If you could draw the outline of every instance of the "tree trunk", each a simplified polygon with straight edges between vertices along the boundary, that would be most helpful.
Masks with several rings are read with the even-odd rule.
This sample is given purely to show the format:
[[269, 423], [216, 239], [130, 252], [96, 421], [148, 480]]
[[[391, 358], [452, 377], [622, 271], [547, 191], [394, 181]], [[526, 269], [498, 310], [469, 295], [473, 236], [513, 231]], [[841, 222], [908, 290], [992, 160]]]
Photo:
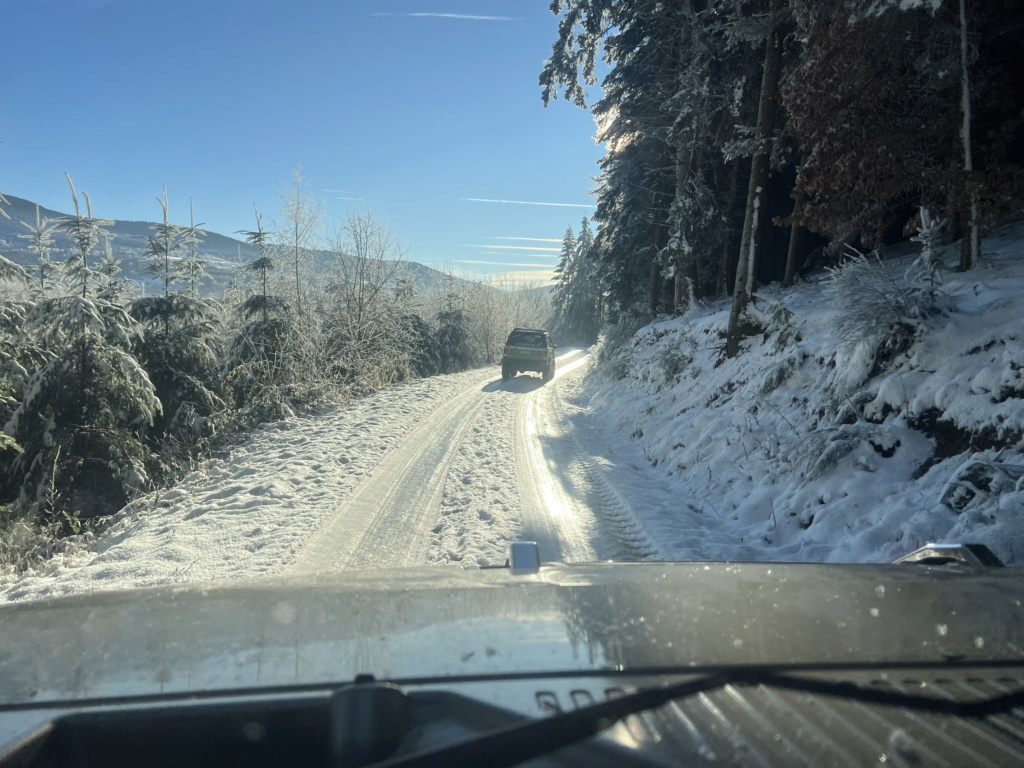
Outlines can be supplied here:
[[758, 108], [757, 132], [760, 140], [752, 160], [742, 238], [734, 292], [727, 333], [726, 355], [731, 358], [738, 353], [741, 319], [750, 299], [750, 294], [756, 272], [761, 233], [760, 224], [763, 217], [769, 168], [771, 136], [778, 99], [779, 74], [781, 67], [782, 40], [779, 28], [778, 17], [782, 8], [782, 0], [772, 0], [773, 27], [766, 44], [765, 61]]
[[971, 105], [969, 45], [966, 6], [966, 0], [959, 0], [961, 64], [961, 99], [962, 121], [961, 133], [964, 162], [964, 181], [965, 191], [968, 197], [968, 209], [966, 217], [966, 234], [961, 244], [960, 272], [974, 268], [980, 254], [980, 245], [977, 192], [973, 187], [973, 160], [971, 144], [971, 124], [972, 118]]
[[[665, 280], [662, 266], [659, 256], [667, 244], [668, 240], [671, 185], [671, 179], [663, 176], [652, 202], [652, 233], [651, 240], [653, 247], [653, 253], [650, 268], [649, 303], [652, 314], [657, 315], [662, 309], [662, 299], [665, 288]], [[665, 212], [659, 216], [659, 211]]]
[[[692, 287], [689, 283], [690, 277], [687, 273], [687, 256], [680, 244], [681, 223], [673, 216], [671, 225], [675, 236], [676, 248], [673, 255], [674, 271], [674, 282], [673, 309], [676, 314], [680, 314], [688, 308]], [[685, 187], [693, 161], [696, 138], [691, 131], [676, 132], [675, 175], [675, 193], [672, 206], [685, 195]], [[687, 64], [687, 52], [692, 53], [693, 45], [694, 25], [692, 2], [683, 2], [680, 16], [678, 68], [681, 83]]]
[[788, 287], [793, 285], [796, 274], [796, 260], [802, 228], [795, 219], [799, 216], [802, 207], [803, 195], [799, 193], [794, 202], [794, 208], [791, 217], [791, 222], [790, 239], [787, 254], [787, 258], [783, 285]]
[[736, 157], [731, 164], [726, 202], [723, 208], [726, 218], [726, 224], [719, 262], [715, 291], [717, 296], [725, 296], [728, 292], [728, 284], [729, 264], [732, 251], [732, 244], [731, 235], [734, 229], [736, 200], [739, 183], [739, 176], [741, 160]]

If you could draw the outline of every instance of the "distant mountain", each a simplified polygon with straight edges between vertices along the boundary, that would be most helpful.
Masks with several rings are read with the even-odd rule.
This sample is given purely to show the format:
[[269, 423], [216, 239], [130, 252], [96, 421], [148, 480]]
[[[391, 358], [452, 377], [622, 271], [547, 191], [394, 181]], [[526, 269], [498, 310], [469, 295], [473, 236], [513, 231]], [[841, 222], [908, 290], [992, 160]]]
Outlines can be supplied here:
[[[207, 267], [210, 276], [205, 292], [218, 293], [226, 288], [240, 263], [252, 260], [258, 252], [252, 245], [208, 230], [200, 247], [202, 257], [208, 262]], [[106, 228], [111, 234], [110, 243], [113, 254], [121, 259], [122, 275], [138, 282], [146, 288], [154, 283], [145, 273], [144, 257], [147, 238], [153, 234], [154, 222], [128, 221], [115, 221], [113, 225]], [[17, 236], [29, 232], [20, 222], [35, 224], [37, 203], [5, 194], [10, 204], [4, 208], [10, 219], [0, 218], [0, 254], [30, 269], [35, 263], [35, 256], [27, 250], [27, 241]], [[66, 260], [73, 251], [72, 241], [59, 229], [55, 234], [52, 261], [57, 262]], [[39, 212], [42, 217], [54, 220], [69, 214], [39, 206]], [[97, 250], [97, 259], [103, 248], [102, 242]]]
[[[203, 293], [218, 295], [228, 287], [240, 264], [251, 261], [259, 255], [255, 247], [234, 238], [206, 230], [206, 234], [199, 248], [201, 256], [207, 261], [209, 276]], [[111, 233], [110, 242], [112, 251], [121, 261], [122, 276], [132, 279], [141, 285], [146, 292], [156, 291], [160, 288], [145, 272], [145, 250], [148, 237], [154, 234], [155, 222], [119, 220], [105, 229]], [[0, 218], [0, 255], [31, 269], [36, 263], [35, 256], [27, 248], [27, 241], [17, 236], [30, 232], [20, 222], [35, 225], [37, 203], [11, 195], [4, 194], [9, 204], [3, 208], [11, 219]], [[419, 263], [408, 261], [404, 263], [418, 288], [426, 289], [446, 278], [443, 273]], [[66, 260], [73, 252], [72, 241], [59, 229], [55, 234], [51, 260], [56, 263]], [[39, 213], [44, 218], [55, 220], [69, 214], [39, 206]], [[101, 258], [103, 243], [97, 247], [96, 259]], [[330, 257], [325, 251], [317, 255], [326, 262]]]

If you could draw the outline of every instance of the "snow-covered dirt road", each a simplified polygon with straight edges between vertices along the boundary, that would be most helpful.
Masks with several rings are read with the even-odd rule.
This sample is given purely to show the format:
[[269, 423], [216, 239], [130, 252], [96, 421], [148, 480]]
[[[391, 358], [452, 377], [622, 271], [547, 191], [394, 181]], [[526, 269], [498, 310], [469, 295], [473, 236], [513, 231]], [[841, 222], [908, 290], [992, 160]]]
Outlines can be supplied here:
[[296, 572], [454, 563], [470, 566], [503, 563], [511, 540], [527, 538], [539, 541], [543, 560], [638, 559], [655, 551], [625, 505], [566, 424], [560, 391], [577, 387], [590, 359], [583, 351], [575, 350], [560, 355], [556, 381], [544, 386], [539, 376], [523, 375], [504, 382], [494, 368], [406, 383], [349, 405], [326, 408], [311, 417], [264, 426], [244, 444], [185, 478], [177, 487], [139, 499], [127, 507], [90, 549], [52, 562], [45, 571], [18, 578], [11, 574], [0, 577], [0, 595], [8, 599], [27, 599], [85, 591]]
[[539, 376], [523, 375], [506, 382], [488, 375], [468, 385], [424, 418], [340, 507], [333, 520], [317, 532], [291, 568], [299, 572], [368, 567], [398, 567], [434, 563], [459, 562], [469, 565], [503, 562], [510, 542], [518, 538], [538, 541], [543, 561], [589, 561], [609, 557], [636, 559], [642, 552], [636, 541], [616, 525], [615, 507], [607, 503], [608, 493], [579, 493], [594, 487], [580, 445], [572, 440], [561, 419], [559, 387], [568, 377], [579, 376], [590, 361], [581, 351], [561, 355], [555, 382], [544, 387]]

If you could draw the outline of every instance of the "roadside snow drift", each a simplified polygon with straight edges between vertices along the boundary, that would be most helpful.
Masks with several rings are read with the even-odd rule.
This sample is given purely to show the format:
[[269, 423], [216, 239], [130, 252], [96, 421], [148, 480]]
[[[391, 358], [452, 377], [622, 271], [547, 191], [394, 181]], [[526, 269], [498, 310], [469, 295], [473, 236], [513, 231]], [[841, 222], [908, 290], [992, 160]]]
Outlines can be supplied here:
[[[765, 333], [745, 340], [737, 358], [725, 359], [723, 333], [729, 306], [698, 307], [685, 316], [650, 323], [601, 365], [580, 396], [580, 410], [609, 415], [604, 441], [614, 446], [616, 435], [633, 443], [651, 487], [671, 487], [675, 501], [649, 511], [645, 521], [666, 556], [675, 559], [889, 561], [930, 541], [978, 542], [990, 546], [1005, 563], [1024, 564], [1024, 226], [1016, 225], [985, 241], [984, 260], [973, 272], [953, 273], [956, 254], [946, 252], [938, 301], [905, 344], [886, 355], [869, 342], [842, 337], [827, 275], [785, 291], [774, 285], [757, 292], [756, 308]], [[887, 282], [898, 282], [917, 256], [918, 248], [907, 247], [877, 267]], [[887, 317], [877, 317], [879, 338], [887, 333]]]

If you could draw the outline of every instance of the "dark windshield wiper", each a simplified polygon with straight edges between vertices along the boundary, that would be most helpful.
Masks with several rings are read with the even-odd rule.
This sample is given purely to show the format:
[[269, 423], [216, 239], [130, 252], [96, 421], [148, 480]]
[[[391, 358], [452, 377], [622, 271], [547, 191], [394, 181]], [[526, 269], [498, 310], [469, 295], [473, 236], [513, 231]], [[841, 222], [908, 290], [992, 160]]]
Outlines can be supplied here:
[[834, 682], [781, 673], [766, 669], [741, 667], [729, 668], [661, 687], [641, 689], [633, 693], [542, 719], [504, 727], [462, 742], [376, 763], [373, 768], [414, 768], [418, 766], [511, 766], [546, 755], [595, 735], [629, 716], [659, 707], [669, 702], [721, 688], [727, 685], [767, 686], [869, 704], [889, 706], [965, 718], [978, 718], [1005, 712], [1024, 705], [1024, 689], [992, 697], [966, 702], [859, 686], [847, 681]]

